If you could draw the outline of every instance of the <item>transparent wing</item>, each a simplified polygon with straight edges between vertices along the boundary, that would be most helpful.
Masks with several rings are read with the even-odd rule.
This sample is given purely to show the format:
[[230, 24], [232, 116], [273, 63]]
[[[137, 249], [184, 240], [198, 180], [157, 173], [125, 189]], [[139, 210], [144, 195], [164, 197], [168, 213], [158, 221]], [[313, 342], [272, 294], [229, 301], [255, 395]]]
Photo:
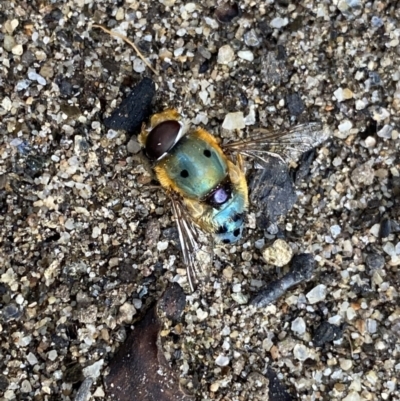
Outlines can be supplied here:
[[262, 164], [267, 163], [268, 156], [273, 156], [279, 158], [287, 163], [296, 162], [303, 153], [319, 145], [329, 137], [330, 131], [327, 126], [324, 126], [320, 123], [313, 122], [295, 126], [285, 130], [279, 130], [271, 131], [261, 128], [251, 134], [251, 138], [223, 145], [223, 149], [227, 152], [236, 152], [253, 158]]
[[290, 175], [288, 165], [299, 160], [302, 155], [325, 141], [330, 136], [330, 130], [319, 123], [307, 123], [286, 129], [271, 131], [264, 129], [259, 129], [251, 133], [249, 138], [244, 140], [227, 144], [223, 147], [226, 152], [250, 157], [255, 162], [248, 179], [250, 204], [257, 206], [257, 226], [270, 229], [280, 216], [285, 215], [290, 211], [297, 199], [293, 180]]
[[208, 278], [213, 258], [213, 241], [210, 236], [201, 231], [193, 221], [189, 215], [185, 207], [177, 196], [170, 194], [173, 212], [178, 231], [181, 249], [187, 272], [187, 279], [192, 293], [196, 288], [198, 281], [203, 281]]

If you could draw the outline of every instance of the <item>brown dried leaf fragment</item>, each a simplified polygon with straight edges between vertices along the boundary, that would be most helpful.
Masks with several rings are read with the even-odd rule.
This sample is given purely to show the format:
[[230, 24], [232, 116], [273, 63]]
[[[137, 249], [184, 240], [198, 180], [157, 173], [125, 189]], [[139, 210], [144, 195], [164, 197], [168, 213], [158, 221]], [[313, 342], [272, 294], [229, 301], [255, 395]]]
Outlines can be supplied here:
[[184, 393], [179, 384], [179, 380], [167, 362], [162, 349], [159, 335], [162, 325], [159, 316], [159, 310], [163, 311], [171, 320], [177, 320], [181, 314], [185, 305], [184, 295], [178, 284], [168, 288], [159, 302], [147, 312], [144, 317], [135, 327], [110, 363], [110, 372], [105, 381], [109, 396], [118, 401], [191, 401], [195, 398]]

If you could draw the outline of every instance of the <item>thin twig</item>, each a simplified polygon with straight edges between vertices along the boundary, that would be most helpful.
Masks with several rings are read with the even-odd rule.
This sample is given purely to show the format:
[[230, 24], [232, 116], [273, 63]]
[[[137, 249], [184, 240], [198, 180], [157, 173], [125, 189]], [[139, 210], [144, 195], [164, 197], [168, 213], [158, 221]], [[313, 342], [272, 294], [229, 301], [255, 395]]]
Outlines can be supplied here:
[[147, 67], [151, 69], [154, 74], [159, 75], [158, 73], [152, 66], [145, 58], [135, 44], [129, 39], [125, 36], [121, 34], [114, 31], [112, 31], [106, 28], [101, 25], [95, 24], [93, 24], [92, 27], [99, 28], [110, 35], [111, 36], [117, 37], [129, 44], [135, 51], [136, 52], [138, 57], [147, 65]]

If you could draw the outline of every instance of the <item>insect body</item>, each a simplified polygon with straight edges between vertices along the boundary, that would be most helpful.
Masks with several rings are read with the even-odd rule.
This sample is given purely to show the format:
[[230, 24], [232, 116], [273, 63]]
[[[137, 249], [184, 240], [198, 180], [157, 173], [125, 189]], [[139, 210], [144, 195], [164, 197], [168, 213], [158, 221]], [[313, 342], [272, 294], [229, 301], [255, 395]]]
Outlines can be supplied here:
[[241, 167], [229, 160], [220, 147], [215, 137], [201, 128], [197, 128], [185, 133], [178, 113], [173, 110], [167, 110], [162, 113], [154, 115], [151, 120], [150, 130], [143, 130], [140, 139], [149, 158], [154, 161], [154, 169], [158, 180], [168, 193], [184, 206], [191, 219], [206, 232], [213, 234], [217, 241], [227, 244], [235, 242], [241, 238], [243, 229], [244, 215], [248, 205], [248, 190], [245, 176]]
[[153, 165], [156, 177], [169, 196], [178, 230], [184, 261], [187, 267], [187, 275], [190, 286], [193, 291], [196, 277], [203, 275], [207, 267], [197, 259], [200, 250], [199, 229], [210, 234], [219, 242], [227, 244], [237, 242], [242, 236], [245, 215], [248, 208], [248, 189], [241, 155], [253, 158], [262, 169], [267, 157], [272, 155], [286, 162], [295, 160], [303, 153], [318, 145], [327, 138], [327, 130], [323, 130], [320, 123], [311, 123], [297, 126], [285, 131], [268, 131], [261, 129], [249, 139], [220, 146], [216, 138], [202, 128], [194, 128], [187, 131], [177, 111], [172, 109], [151, 116], [149, 128], [143, 127], [139, 140]]

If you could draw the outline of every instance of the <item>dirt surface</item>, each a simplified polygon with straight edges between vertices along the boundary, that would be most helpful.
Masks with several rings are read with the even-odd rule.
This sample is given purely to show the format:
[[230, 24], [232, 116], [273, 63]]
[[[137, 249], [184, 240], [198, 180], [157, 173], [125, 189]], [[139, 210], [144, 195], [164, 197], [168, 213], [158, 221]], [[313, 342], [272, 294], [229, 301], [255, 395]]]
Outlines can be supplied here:
[[[223, 141], [249, 136], [260, 127], [282, 130], [294, 124], [319, 121], [331, 128], [330, 138], [317, 148], [310, 168], [304, 170], [296, 188], [298, 199], [292, 211], [272, 228], [260, 229], [256, 223], [257, 205], [253, 205], [247, 220], [244, 238], [238, 245], [217, 247], [209, 283], [187, 297], [182, 322], [173, 326], [167, 318], [162, 332], [165, 357], [185, 388], [200, 400], [267, 400], [268, 371], [272, 369], [295, 400], [399, 400], [400, 352], [400, 272], [400, 173], [399, 140], [400, 82], [400, 9], [397, 2], [352, 0], [290, 2], [286, 1], [243, 1], [228, 5], [218, 1], [184, 2], [180, 0], [140, 1], [2, 1], [0, 5], [0, 400], [69, 400], [108, 399], [103, 381], [110, 360], [140, 318], [185, 268], [181, 260], [177, 233], [167, 197], [156, 184], [133, 133], [105, 128], [103, 122], [144, 76], [153, 78], [157, 88], [153, 112], [175, 106], [191, 124], [204, 126]], [[289, 268], [264, 261], [277, 238], [289, 245], [293, 254], [312, 253], [317, 261], [312, 279], [286, 292], [279, 300], [261, 309], [250, 306], [247, 301], [269, 283], [285, 275]], [[129, 45], [92, 26], [98, 23], [129, 37], [139, 48], [159, 75], [147, 68]], [[222, 129], [227, 114], [240, 111], [244, 115], [235, 123], [245, 129]]]

